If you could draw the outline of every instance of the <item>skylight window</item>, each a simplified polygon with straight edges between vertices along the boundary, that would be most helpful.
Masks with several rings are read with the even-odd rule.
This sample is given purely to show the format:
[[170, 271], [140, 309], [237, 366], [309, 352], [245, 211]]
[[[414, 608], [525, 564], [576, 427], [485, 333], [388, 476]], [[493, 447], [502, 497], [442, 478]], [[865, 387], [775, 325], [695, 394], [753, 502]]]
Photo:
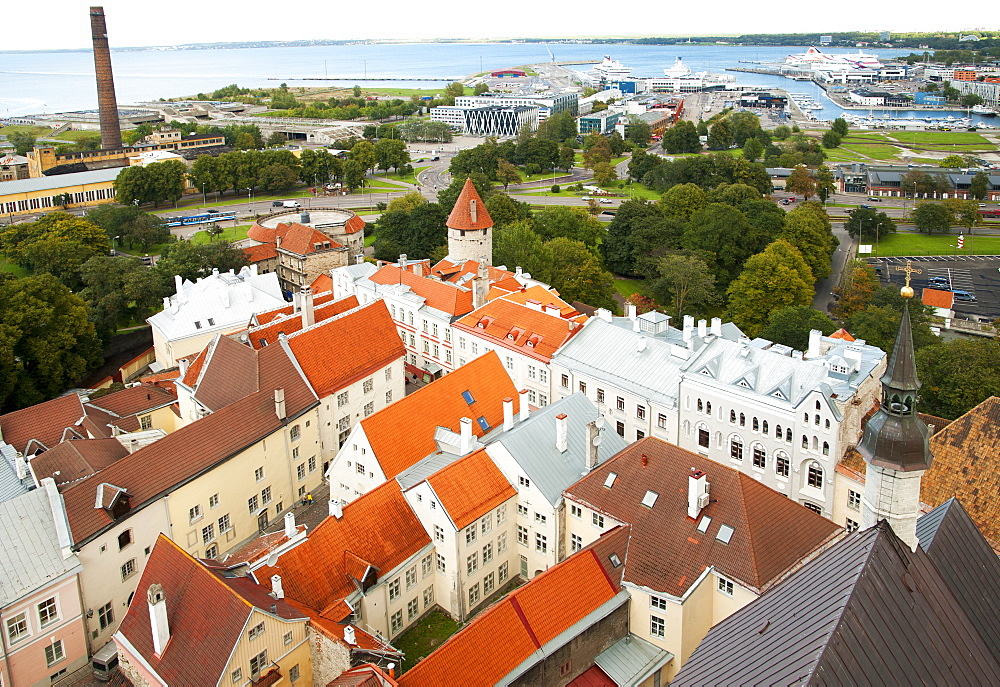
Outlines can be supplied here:
[[734, 532], [734, 528], [728, 525], [722, 524], [717, 534], [716, 539], [722, 543], [727, 544], [729, 543]]
[[696, 529], [702, 533], [706, 532], [712, 520], [712, 518], [708, 516], [703, 516]]
[[655, 503], [658, 495], [655, 491], [647, 490], [641, 502], [642, 505], [647, 507], [652, 508]]
[[615, 482], [617, 477], [617, 473], [613, 472], [609, 472], [604, 482], [603, 486], [607, 488], [611, 488]]
[[462, 392], [462, 396], [465, 401], [468, 405], [471, 405], [476, 401], [470, 391], [467, 390]]
[[484, 432], [489, 430], [490, 426], [488, 422], [484, 416], [481, 416], [476, 420], [480, 427]]
[[620, 567], [621, 563], [620, 559], [616, 553], [613, 553], [608, 557], [614, 568]]

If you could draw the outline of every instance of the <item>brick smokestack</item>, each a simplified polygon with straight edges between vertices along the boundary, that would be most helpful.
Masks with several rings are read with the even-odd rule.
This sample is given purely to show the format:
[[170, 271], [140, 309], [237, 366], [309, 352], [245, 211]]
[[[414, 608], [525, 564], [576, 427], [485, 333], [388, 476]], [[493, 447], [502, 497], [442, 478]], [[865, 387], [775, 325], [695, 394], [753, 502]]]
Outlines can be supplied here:
[[118, 110], [116, 99], [104, 11], [102, 7], [90, 7], [90, 16], [97, 85], [102, 149], [122, 149], [122, 142]]

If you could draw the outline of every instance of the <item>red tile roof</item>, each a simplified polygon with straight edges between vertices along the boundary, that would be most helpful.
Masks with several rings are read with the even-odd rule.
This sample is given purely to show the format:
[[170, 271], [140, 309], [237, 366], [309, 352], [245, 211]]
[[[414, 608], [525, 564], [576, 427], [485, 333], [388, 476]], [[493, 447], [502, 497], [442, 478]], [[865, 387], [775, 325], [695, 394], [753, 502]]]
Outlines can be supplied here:
[[[325, 609], [332, 608], [355, 590], [368, 565], [377, 568], [379, 576], [386, 575], [431, 541], [394, 481], [389, 481], [344, 506], [342, 518], [327, 517], [302, 544], [281, 555], [274, 567], [263, 566], [257, 573], [258, 579], [268, 579], [275, 574], [282, 576], [282, 587], [287, 597], [320, 613]], [[348, 559], [365, 561], [367, 565], [353, 567]]]
[[445, 224], [450, 228], [464, 230], [480, 230], [489, 228], [493, 226], [493, 222], [481, 198], [473, 185], [471, 178], [467, 178], [458, 198]]
[[547, 289], [539, 284], [528, 288], [519, 290], [504, 297], [504, 300], [525, 305], [530, 301], [536, 304], [560, 307], [560, 317], [584, 323], [588, 318], [582, 315], [576, 308], [562, 300], [554, 289]]
[[11, 445], [18, 451], [24, 453], [29, 443], [33, 441], [32, 451], [42, 446], [50, 449], [62, 441], [67, 427], [74, 427], [81, 435], [87, 436], [77, 424], [86, 413], [78, 395], [73, 393], [0, 416], [0, 434], [5, 442]]
[[[468, 260], [459, 263], [453, 262], [445, 258], [440, 261], [430, 268], [430, 273], [445, 281], [455, 282], [477, 276], [479, 263], [475, 260]], [[514, 273], [497, 267], [488, 266], [488, 278], [491, 283], [495, 283], [514, 278]], [[522, 287], [520, 283], [514, 280], [515, 287], [507, 290], [516, 290]]]
[[189, 365], [184, 375], [180, 380], [184, 385], [193, 389], [197, 382], [211, 346], [210, 344], [193, 357], [185, 358], [189, 361]]
[[[94, 508], [96, 492], [102, 483], [109, 483], [127, 491], [130, 496], [130, 512], [135, 511], [155, 501], [189, 479], [210, 469], [281, 428], [285, 424], [276, 417], [273, 392], [258, 391], [164, 437], [119, 460], [92, 477], [70, 486], [63, 493], [74, 543], [82, 543], [114, 523], [106, 510]], [[286, 408], [288, 417], [294, 417], [308, 406], [297, 402], [301, 395], [286, 393]]]
[[[284, 601], [272, 599], [266, 591], [246, 577], [227, 578], [220, 568], [210, 568], [191, 557], [161, 533], [147, 561], [135, 593], [136, 603], [132, 603], [122, 620], [120, 632], [143, 658], [167, 684], [180, 685], [214, 684], [223, 677], [233, 650], [242, 637], [244, 627], [255, 608], [268, 614], [273, 604], [277, 616], [288, 620], [300, 619], [304, 621], [305, 617]], [[160, 584], [163, 588], [171, 638], [159, 657], [154, 654], [150, 619], [146, 593], [151, 584]]]
[[[664, 441], [649, 436], [617, 454], [565, 491], [567, 497], [633, 527], [624, 580], [675, 596], [682, 596], [709, 565], [751, 589], [763, 591], [842, 531], [840, 527], [745, 474]], [[712, 500], [694, 520], [687, 516], [688, 481], [692, 468], [706, 472]], [[728, 545], [716, 539], [722, 524], [735, 529]], [[641, 505], [648, 489], [659, 494], [652, 508]], [[712, 518], [706, 533], [696, 529], [703, 515]], [[611, 488], [603, 486], [609, 472], [619, 475]]]
[[954, 302], [954, 292], [928, 288], [924, 288], [922, 292], [921, 299], [924, 305], [939, 308], [951, 309]]
[[80, 439], [63, 442], [39, 455], [30, 458], [30, 465], [35, 478], [39, 481], [46, 477], [52, 477], [60, 487], [64, 485], [89, 476], [109, 466], [130, 453], [116, 438], [105, 439]]
[[377, 284], [402, 284], [407, 286], [417, 295], [424, 298], [427, 306], [446, 313], [452, 316], [460, 316], [472, 311], [472, 291], [468, 288], [458, 286], [428, 277], [418, 276], [407, 270], [402, 270], [396, 265], [384, 265], [369, 278]]
[[166, 390], [176, 397], [177, 393], [176, 388], [176, 382], [180, 376], [178, 368], [174, 368], [167, 371], [143, 377], [138, 380], [146, 385], [157, 386]]
[[364, 664], [345, 671], [337, 678], [328, 683], [326, 687], [395, 687], [398, 683], [386, 673], [373, 664]]
[[[518, 493], [500, 471], [484, 449], [479, 449], [441, 469], [425, 480], [430, 484], [442, 505], [458, 529], [462, 529]], [[474, 484], [476, 489], [468, 488]]]
[[[360, 422], [374, 454], [387, 479], [391, 480], [418, 461], [437, 450], [434, 434], [437, 427], [445, 427], [459, 433], [461, 417], [471, 417], [474, 436], [481, 436], [484, 432], [476, 420], [483, 416], [491, 428], [503, 423], [503, 398], [518, 398], [519, 394], [495, 352], [490, 352], [406, 396]], [[473, 404], [467, 404], [462, 395], [466, 391], [471, 393]]]
[[139, 384], [141, 385], [128, 388], [90, 400], [87, 405], [97, 407], [119, 417], [125, 417], [144, 413], [178, 401], [176, 395], [164, 388], [155, 385]]
[[286, 251], [300, 255], [306, 255], [323, 250], [343, 248], [344, 246], [327, 235], [311, 227], [295, 222], [288, 224], [278, 224], [274, 235], [282, 240], [277, 245], [277, 250]]
[[[280, 317], [285, 317], [295, 313], [295, 304], [288, 304], [288, 305], [253, 315], [251, 318], [251, 326], [264, 325]], [[323, 290], [311, 289], [314, 307], [317, 307], [328, 302], [333, 301], [334, 297], [331, 289]]]
[[617, 683], [613, 680], [598, 666], [594, 665], [583, 673], [575, 678], [572, 682], [568, 683], [567, 687], [617, 687]]
[[318, 294], [328, 292], [333, 293], [333, 280], [329, 273], [324, 272], [315, 278], [310, 285], [310, 289], [314, 294]]
[[[277, 343], [279, 332], [288, 335], [302, 330], [302, 319], [301, 314], [293, 314], [293, 309], [291, 305], [286, 313], [279, 317], [268, 317], [267, 322], [243, 332], [249, 337], [249, 343], [255, 350], [269, 344]], [[341, 314], [358, 307], [359, 303], [355, 295], [348, 296], [337, 301], [333, 301], [331, 293], [314, 298], [314, 321], [318, 323]], [[242, 333], [234, 335], [237, 339], [241, 338]]]
[[345, 233], [352, 234], [362, 230], [367, 226], [365, 222], [359, 215], [354, 215], [345, 223]]
[[852, 342], [856, 340], [846, 329], [840, 328], [835, 332], [831, 334], [829, 338], [837, 339], [841, 339], [848, 342]]
[[250, 263], [255, 263], [270, 259], [277, 259], [277, 252], [275, 244], [271, 243], [265, 243], [247, 247], [242, 249], [247, 258]]
[[620, 560], [624, 560], [629, 528], [618, 528], [585, 549], [537, 576], [481, 613], [440, 647], [400, 677], [399, 684], [403, 687], [429, 687], [455, 684], [455, 677], [469, 670], [469, 657], [476, 657], [474, 671], [476, 684], [488, 685], [497, 683], [547, 643], [614, 597], [621, 589], [619, 579], [609, 575], [602, 560], [606, 552], [614, 549]]
[[384, 300], [380, 300], [359, 307], [307, 329], [291, 334], [287, 340], [292, 353], [316, 394], [321, 398], [379, 370], [394, 361], [403, 359], [406, 352]]

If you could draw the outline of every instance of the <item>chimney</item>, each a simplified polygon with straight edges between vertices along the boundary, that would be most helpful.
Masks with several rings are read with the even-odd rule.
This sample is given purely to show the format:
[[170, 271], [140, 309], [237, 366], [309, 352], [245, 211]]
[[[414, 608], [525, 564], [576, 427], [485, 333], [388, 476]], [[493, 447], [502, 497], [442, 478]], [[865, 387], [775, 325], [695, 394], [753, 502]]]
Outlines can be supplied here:
[[28, 472], [27, 463], [24, 456], [21, 452], [16, 452], [15, 459], [16, 475], [18, 480], [24, 480], [27, 476]]
[[475, 199], [470, 199], [469, 204], [470, 216], [472, 224], [475, 224], [477, 221], [477, 204]]
[[284, 535], [291, 540], [297, 533], [295, 516], [293, 512], [289, 511], [284, 515]]
[[123, 147], [121, 135], [119, 114], [117, 105], [107, 31], [103, 6], [90, 7], [90, 17], [96, 77], [102, 150], [117, 150]]
[[513, 398], [508, 397], [503, 400], [503, 412], [504, 422], [503, 427], [504, 431], [509, 431], [514, 427]]
[[282, 599], [284, 596], [282, 585], [282, 577], [276, 574], [271, 576], [271, 596], [276, 599]]
[[423, 276], [423, 264], [418, 261], [413, 263], [413, 270], [412, 270], [415, 275], [419, 277]]
[[588, 471], [592, 470], [597, 467], [599, 460], [600, 433], [596, 421], [592, 421], [586, 424], [586, 437], [587, 443], [586, 466]]
[[705, 338], [707, 335], [707, 321], [701, 318], [698, 322], [698, 336], [701, 338]]
[[683, 318], [683, 339], [685, 342], [690, 341], [693, 335], [694, 327], [694, 317], [686, 314]]
[[612, 314], [609, 310], [602, 308], [598, 308], [596, 312], [597, 318], [606, 322], [612, 322]]
[[637, 316], [637, 309], [635, 305], [631, 303], [625, 303], [625, 316], [630, 319], [635, 320]]
[[183, 279], [181, 275], [175, 275], [174, 277], [175, 289], [176, 293], [179, 298], [183, 296], [183, 290], [182, 286], [183, 282]]
[[709, 486], [707, 482], [707, 475], [703, 471], [692, 468], [692, 471], [689, 476], [688, 501], [688, 517], [696, 520], [700, 512], [708, 503]]
[[407, 254], [399, 254], [399, 268], [403, 270], [407, 269]]
[[170, 634], [165, 597], [161, 584], [153, 583], [147, 590], [147, 597], [149, 608], [149, 613], [154, 651], [154, 655], [161, 656], [170, 638]]
[[527, 389], [523, 389], [519, 392], [520, 396], [519, 400], [520, 414], [520, 422], [524, 422], [528, 420], [530, 415], [529, 407], [527, 401]]
[[275, 411], [276, 415], [279, 420], [284, 420], [286, 416], [285, 400], [283, 387], [279, 389], [275, 389], [274, 393]]
[[222, 303], [224, 308], [229, 308], [231, 305], [231, 300], [229, 291], [227, 289], [222, 292]]
[[340, 519], [343, 515], [342, 508], [342, 503], [337, 499], [329, 499], [329, 515], [336, 519]]
[[471, 451], [473, 438], [472, 431], [472, 421], [470, 418], [464, 417], [460, 419], [460, 455], [466, 455]]
[[567, 449], [568, 419], [567, 414], [563, 413], [556, 416], [556, 447], [559, 452], [564, 453]]
[[293, 314], [301, 314], [301, 292], [292, 292], [292, 298]]
[[716, 317], [711, 319], [711, 332], [714, 336], [718, 337], [722, 337], [722, 321], [720, 317]]
[[646, 337], [640, 337], [637, 342], [637, 352], [642, 353], [646, 348], [647, 341]]
[[276, 235], [275, 240], [276, 247], [280, 247], [281, 246], [282, 238], [281, 236], [277, 236]]
[[820, 348], [822, 334], [821, 330], [810, 330], [809, 337], [808, 348], [805, 358], [813, 358], [821, 355]]
[[489, 290], [489, 265], [486, 258], [480, 258], [477, 267], [477, 274], [472, 286], [473, 290], [473, 308], [477, 309], [486, 304]]
[[645, 469], [648, 465], [648, 456], [644, 453], [642, 454], [641, 455], [641, 467]]
[[310, 287], [307, 286], [302, 289], [300, 296], [300, 300], [302, 308], [302, 325], [304, 329], [309, 327], [315, 324], [315, 313], [313, 296]]
[[355, 629], [349, 625], [344, 627], [344, 639], [347, 644], [352, 645], [356, 645]]

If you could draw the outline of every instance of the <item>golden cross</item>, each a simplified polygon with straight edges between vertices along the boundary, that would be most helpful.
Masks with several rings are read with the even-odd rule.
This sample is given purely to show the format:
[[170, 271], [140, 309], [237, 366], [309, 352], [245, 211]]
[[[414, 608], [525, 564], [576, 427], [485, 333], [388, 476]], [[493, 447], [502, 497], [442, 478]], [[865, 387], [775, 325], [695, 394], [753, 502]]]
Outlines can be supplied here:
[[905, 284], [908, 288], [910, 285], [911, 275], [915, 273], [920, 274], [923, 270], [916, 268], [912, 268], [912, 262], [908, 260], [905, 267], [895, 267], [896, 271], [906, 272]]

